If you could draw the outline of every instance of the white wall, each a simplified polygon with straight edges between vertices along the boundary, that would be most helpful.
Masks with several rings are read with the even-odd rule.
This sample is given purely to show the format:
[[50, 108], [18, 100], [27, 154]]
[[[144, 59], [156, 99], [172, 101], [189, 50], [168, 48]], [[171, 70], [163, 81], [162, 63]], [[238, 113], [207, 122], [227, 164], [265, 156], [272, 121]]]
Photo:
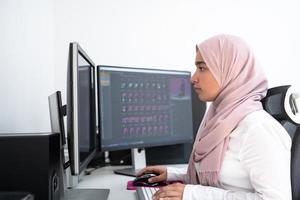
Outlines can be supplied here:
[[0, 132], [32, 132], [49, 131], [50, 127], [47, 96], [54, 91], [54, 43], [53, 4], [51, 0], [1, 0], [0, 3]]
[[56, 26], [55, 39], [56, 52], [55, 57], [56, 70], [63, 72], [60, 76], [56, 76], [57, 89], [65, 86], [65, 70], [68, 42], [77, 40], [87, 52], [96, 64], [102, 64], [141, 67], [171, 68], [193, 70], [195, 44], [200, 42], [206, 38], [221, 33], [228, 33], [241, 36], [250, 44], [270, 79], [270, 87], [285, 84], [294, 84], [300, 89], [300, 82], [297, 81], [300, 64], [298, 57], [300, 52], [299, 25], [300, 16], [295, 16], [300, 7], [295, 1], [288, 0], [274, 1], [260, 0], [242, 1], [232, 0], [228, 1], [180, 0], [153, 0], [149, 1], [131, 0], [87, 0], [83, 1], [57, 0], [55, 6], [55, 22]]
[[[66, 72], [68, 43], [77, 40], [96, 64], [118, 65], [122, 66], [164, 68], [171, 69], [194, 70], [195, 44], [200, 42], [206, 38], [221, 33], [227, 33], [241, 36], [252, 46], [255, 53], [259, 59], [269, 78], [271, 87], [284, 84], [293, 84], [300, 92], [300, 81], [298, 81], [300, 62], [297, 57], [300, 53], [300, 35], [299, 26], [300, 14], [296, 13], [300, 10], [300, 3], [295, 0], [250, 0], [246, 1], [230, 0], [213, 0], [209, 1], [199, 0], [76, 0], [42, 0], [19, 1], [17, 6], [15, 1], [4, 0], [0, 3], [1, 19], [0, 43], [1, 55], [0, 63], [1, 75], [1, 97], [6, 94], [6, 106], [0, 106], [1, 118], [4, 109], [5, 117], [4, 122], [0, 122], [0, 130], [4, 127], [8, 129], [18, 129], [49, 130], [47, 107], [45, 100], [52, 88], [63, 91], [63, 99], [65, 103]], [[25, 54], [17, 45], [20, 41], [25, 42], [27, 49]], [[16, 114], [28, 123], [14, 120]], [[5, 24], [5, 32], [3, 37], [2, 28]], [[15, 81], [8, 87], [13, 76]], [[39, 98], [30, 96], [39, 93]], [[25, 31], [25, 34], [19, 34], [19, 30]], [[36, 118], [41, 122], [33, 123]], [[29, 27], [35, 31], [29, 31], [26, 27]], [[10, 41], [16, 41], [12, 47]], [[5, 49], [7, 55], [2, 58]], [[35, 9], [38, 4], [40, 6], [39, 10]], [[28, 68], [31, 74], [26, 75]], [[33, 58], [37, 54], [40, 59]], [[36, 68], [42, 69], [37, 73]], [[12, 110], [11, 115], [6, 111]], [[32, 10], [28, 14], [26, 10]], [[36, 53], [34, 49], [40, 49]], [[4, 8], [1, 4], [6, 4]], [[18, 108], [13, 105], [18, 104]], [[36, 105], [38, 109], [34, 109]]]

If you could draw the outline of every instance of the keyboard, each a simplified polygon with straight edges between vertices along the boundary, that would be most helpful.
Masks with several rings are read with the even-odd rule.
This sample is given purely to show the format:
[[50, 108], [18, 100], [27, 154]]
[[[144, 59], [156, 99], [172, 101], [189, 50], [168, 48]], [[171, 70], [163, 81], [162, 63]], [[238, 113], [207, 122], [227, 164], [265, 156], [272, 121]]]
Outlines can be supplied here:
[[159, 188], [157, 187], [138, 187], [136, 191], [137, 193], [138, 200], [152, 200], [152, 197], [155, 192], [159, 190]]

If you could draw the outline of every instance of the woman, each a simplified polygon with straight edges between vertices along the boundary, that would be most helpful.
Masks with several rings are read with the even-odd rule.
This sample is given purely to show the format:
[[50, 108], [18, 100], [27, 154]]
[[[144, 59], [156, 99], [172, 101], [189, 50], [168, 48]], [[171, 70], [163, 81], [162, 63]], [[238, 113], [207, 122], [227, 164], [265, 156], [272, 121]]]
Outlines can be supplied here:
[[179, 180], [183, 182], [169, 185], [161, 188], [153, 197], [153, 199], [170, 199], [230, 200], [291, 200], [290, 169], [290, 155], [291, 141], [289, 135], [279, 123], [263, 110], [260, 100], [267, 94], [267, 80], [246, 43], [238, 37], [227, 35], [218, 35], [203, 42], [196, 47], [196, 70], [190, 79], [199, 98], [204, 101], [212, 102], [200, 126], [197, 134], [187, 170], [158, 166], [147, 167], [141, 170], [138, 175], [148, 172], [154, 172], [160, 175], [148, 180], [152, 182]]

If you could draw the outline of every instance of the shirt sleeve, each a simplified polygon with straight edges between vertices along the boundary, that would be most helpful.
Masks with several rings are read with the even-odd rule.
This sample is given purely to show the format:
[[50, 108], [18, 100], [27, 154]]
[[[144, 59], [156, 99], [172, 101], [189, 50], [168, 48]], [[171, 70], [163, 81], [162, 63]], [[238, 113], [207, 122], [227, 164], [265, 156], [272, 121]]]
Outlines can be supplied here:
[[[184, 200], [262, 200], [262, 198], [257, 195], [257, 194], [249, 192], [237, 192], [229, 191], [222, 189], [214, 187], [203, 186], [199, 185], [191, 185], [187, 184], [184, 190], [183, 199]], [[183, 168], [167, 167], [167, 181], [183, 181], [183, 183], [188, 183], [187, 172], [187, 168]]]
[[185, 167], [181, 168], [171, 167], [167, 167], [167, 181], [182, 181], [184, 183], [188, 183], [187, 168]]
[[186, 185], [184, 191], [183, 196], [183, 200], [264, 200], [256, 193], [241, 191], [232, 191], [226, 190], [219, 188], [207, 186], [195, 185]]

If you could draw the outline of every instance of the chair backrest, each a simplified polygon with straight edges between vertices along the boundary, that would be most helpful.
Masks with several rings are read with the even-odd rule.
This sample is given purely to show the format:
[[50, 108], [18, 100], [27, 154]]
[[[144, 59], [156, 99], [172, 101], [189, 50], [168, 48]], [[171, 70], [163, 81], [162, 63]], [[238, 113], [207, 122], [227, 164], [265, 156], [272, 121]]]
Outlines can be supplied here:
[[282, 124], [292, 138], [291, 159], [291, 176], [292, 198], [294, 200], [300, 200], [300, 135], [299, 137], [300, 131], [300, 124], [299, 120], [298, 111], [295, 99], [293, 99], [294, 95], [290, 91], [290, 84], [285, 86], [281, 86], [269, 89], [266, 96], [262, 101], [263, 106], [265, 110]]

